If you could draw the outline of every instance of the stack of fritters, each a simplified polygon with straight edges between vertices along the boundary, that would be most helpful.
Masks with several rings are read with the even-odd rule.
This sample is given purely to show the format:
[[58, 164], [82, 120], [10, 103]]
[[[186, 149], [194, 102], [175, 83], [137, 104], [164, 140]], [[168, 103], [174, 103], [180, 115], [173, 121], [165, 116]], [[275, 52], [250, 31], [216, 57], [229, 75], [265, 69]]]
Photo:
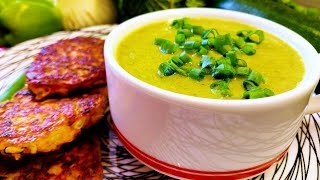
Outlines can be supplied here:
[[85, 133], [71, 143], [63, 145], [60, 150], [47, 153], [42, 153], [34, 155], [26, 156], [22, 160], [18, 161], [5, 161], [0, 158], [0, 179], [35, 180], [64, 180], [68, 179], [73, 180], [73, 179], [90, 180], [101, 180], [102, 178], [103, 171], [100, 160], [100, 144], [99, 140], [97, 136], [91, 133]]
[[98, 38], [86, 37], [77, 37], [72, 39], [61, 40], [43, 49], [35, 58], [33, 62], [26, 72], [27, 82], [26, 88], [17, 92], [11, 100], [0, 105], [0, 149], [2, 156], [12, 156], [17, 160], [21, 159], [22, 155], [41, 153], [45, 153], [57, 150], [64, 144], [72, 141], [81, 133], [82, 129], [86, 129], [97, 123], [103, 117], [108, 104], [106, 82], [106, 75], [103, 54], [103, 49], [104, 41]]
[[28, 87], [32, 92], [36, 94], [36, 100], [40, 100], [54, 94], [59, 94], [64, 96], [68, 95], [71, 91], [78, 89], [84, 89], [99, 85], [105, 85], [106, 81], [105, 62], [104, 64], [103, 49], [104, 41], [96, 38], [77, 37], [72, 39], [62, 40], [41, 50], [26, 73]]

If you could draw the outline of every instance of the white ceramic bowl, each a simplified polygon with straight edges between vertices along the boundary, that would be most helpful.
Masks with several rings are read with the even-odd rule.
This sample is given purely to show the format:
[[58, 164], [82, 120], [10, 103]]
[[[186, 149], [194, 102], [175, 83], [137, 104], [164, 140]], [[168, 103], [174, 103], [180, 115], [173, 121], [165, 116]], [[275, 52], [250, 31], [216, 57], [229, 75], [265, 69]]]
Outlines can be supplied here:
[[[154, 169], [175, 177], [193, 179], [223, 178], [228, 179], [236, 179], [249, 177], [261, 173], [283, 157], [297, 132], [307, 108], [309, 100], [320, 77], [320, 59], [315, 49], [299, 35], [280, 25], [265, 19], [243, 13], [225, 10], [201, 8], [189, 8], [160, 11], [139, 16], [121, 24], [106, 38], [105, 53], [111, 113], [117, 134], [127, 149], [137, 158]], [[122, 38], [131, 31], [151, 22], [168, 19], [186, 17], [193, 17], [203, 16], [237, 21], [250, 24], [277, 36], [289, 44], [302, 56], [306, 71], [302, 82], [293, 90], [272, 97], [250, 100], [222, 100], [194, 97], [167, 91], [148, 84], [132, 76], [119, 66], [114, 56], [117, 46]], [[312, 106], [307, 113], [320, 111], [319, 101], [319, 97], [314, 97], [312, 101]]]

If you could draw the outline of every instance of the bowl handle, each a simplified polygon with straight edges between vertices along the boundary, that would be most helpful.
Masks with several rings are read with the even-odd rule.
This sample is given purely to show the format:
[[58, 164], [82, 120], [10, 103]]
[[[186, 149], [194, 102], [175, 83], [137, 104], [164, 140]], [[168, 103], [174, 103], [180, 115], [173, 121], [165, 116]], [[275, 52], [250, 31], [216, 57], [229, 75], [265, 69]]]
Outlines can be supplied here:
[[317, 96], [312, 96], [309, 102], [308, 106], [306, 110], [306, 114], [310, 114], [320, 112], [320, 95], [315, 95]]
[[[312, 96], [309, 102], [309, 104], [306, 110], [306, 114], [310, 114], [320, 112], [320, 94], [318, 95]], [[320, 58], [320, 53], [319, 56]]]

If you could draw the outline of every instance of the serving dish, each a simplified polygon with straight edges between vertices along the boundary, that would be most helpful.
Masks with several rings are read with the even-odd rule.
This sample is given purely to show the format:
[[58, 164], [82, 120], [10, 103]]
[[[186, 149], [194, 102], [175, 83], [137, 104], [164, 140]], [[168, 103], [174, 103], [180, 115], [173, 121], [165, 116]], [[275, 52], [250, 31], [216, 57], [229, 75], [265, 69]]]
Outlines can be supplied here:
[[[311, 115], [306, 115], [300, 128], [299, 131], [290, 147], [282, 160], [270, 168], [263, 174], [253, 179], [320, 179], [319, 170], [320, 172], [320, 163], [319, 159], [320, 153], [320, 115], [316, 113]], [[45, 37], [32, 40], [18, 45], [4, 52], [0, 53], [0, 94], [7, 86], [11, 82], [26, 69], [31, 62], [34, 55], [43, 47], [64, 38], [71, 38], [77, 36], [91, 36], [104, 38], [115, 26], [106, 25], [87, 28], [72, 32], [61, 32]], [[173, 179], [147, 167], [134, 158], [123, 146], [114, 132], [112, 124], [109, 117], [109, 121], [106, 121], [105, 130], [100, 139], [102, 143], [101, 150], [102, 165], [104, 168], [104, 179]]]
[[[263, 172], [277, 162], [281, 160], [291, 144], [305, 114], [320, 111], [319, 102], [319, 96], [311, 97], [312, 93], [320, 78], [319, 66], [318, 53], [308, 42], [299, 35], [285, 27], [266, 19], [244, 13], [234, 11], [208, 8], [184, 8], [159, 11], [138, 16], [121, 24], [108, 35], [104, 52], [106, 60], [106, 66], [110, 109], [116, 132], [121, 141], [131, 154], [154, 169], [174, 177], [190, 179], [240, 179], [253, 177]], [[298, 83], [296, 87], [289, 91], [270, 97], [246, 100], [236, 99], [231, 100], [204, 98], [177, 93], [154, 86], [138, 77], [121, 65], [121, 56], [117, 56], [117, 48], [121, 47], [120, 43], [125, 37], [129, 41], [131, 32], [139, 28], [146, 27], [146, 32], [143, 36], [148, 36], [146, 25], [161, 21], [168, 21], [185, 17], [191, 18], [199, 18], [203, 17], [228, 21], [233, 21], [254, 26], [259, 29], [273, 34], [289, 45], [300, 55], [305, 67], [305, 71], [302, 81]], [[135, 66], [135, 58], [144, 58], [133, 50], [125, 53], [136, 56], [127, 62], [133, 62], [131, 66]], [[152, 44], [152, 38], [142, 44]], [[278, 57], [273, 57], [268, 61], [276, 61]], [[222, 36], [216, 35], [216, 42]], [[145, 50], [143, 55], [148, 55], [149, 51]], [[184, 86], [181, 82], [177, 87]], [[149, 36], [154, 37], [152, 32]], [[281, 81], [286, 81], [285, 77]]]

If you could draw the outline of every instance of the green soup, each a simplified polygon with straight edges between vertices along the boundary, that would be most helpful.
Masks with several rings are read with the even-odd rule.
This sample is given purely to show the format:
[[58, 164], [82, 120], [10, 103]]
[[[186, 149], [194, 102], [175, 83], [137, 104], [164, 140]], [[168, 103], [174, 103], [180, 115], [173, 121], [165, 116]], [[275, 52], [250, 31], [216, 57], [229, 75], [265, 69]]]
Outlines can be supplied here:
[[[229, 83], [229, 87], [233, 95], [224, 97], [211, 91], [210, 85], [217, 80], [211, 76], [207, 76], [202, 80], [199, 81], [176, 74], [169, 76], [160, 76], [158, 72], [159, 65], [171, 58], [174, 54], [164, 54], [159, 51], [159, 46], [153, 45], [154, 38], [163, 38], [174, 41], [177, 30], [170, 27], [169, 21], [161, 21], [146, 25], [138, 29], [131, 32], [121, 41], [116, 50], [116, 58], [121, 67], [129, 73], [139, 79], [150, 84], [160, 88], [179, 93], [198, 97], [226, 99], [242, 99], [244, 91], [243, 82], [247, 77], [234, 77]], [[256, 47], [256, 53], [251, 56], [243, 54], [240, 58], [245, 60], [250, 68], [255, 70], [262, 74], [265, 78], [265, 82], [258, 87], [271, 89], [276, 95], [290, 90], [296, 87], [298, 83], [302, 80], [304, 73], [304, 66], [300, 56], [292, 47], [278, 38], [264, 31], [264, 41]], [[198, 25], [207, 28], [215, 28], [221, 34], [225, 34], [230, 33], [234, 39], [238, 30], [245, 29], [257, 29], [257, 28], [237, 22], [218, 19], [200, 18], [191, 18], [189, 22], [193, 25]], [[201, 55], [195, 54], [189, 54], [192, 58], [192, 62], [186, 66], [199, 67], [199, 62], [201, 59]], [[223, 55], [213, 51], [209, 51], [209, 55], [218, 59]], [[174, 55], [178, 55], [183, 51], [179, 49]]]

